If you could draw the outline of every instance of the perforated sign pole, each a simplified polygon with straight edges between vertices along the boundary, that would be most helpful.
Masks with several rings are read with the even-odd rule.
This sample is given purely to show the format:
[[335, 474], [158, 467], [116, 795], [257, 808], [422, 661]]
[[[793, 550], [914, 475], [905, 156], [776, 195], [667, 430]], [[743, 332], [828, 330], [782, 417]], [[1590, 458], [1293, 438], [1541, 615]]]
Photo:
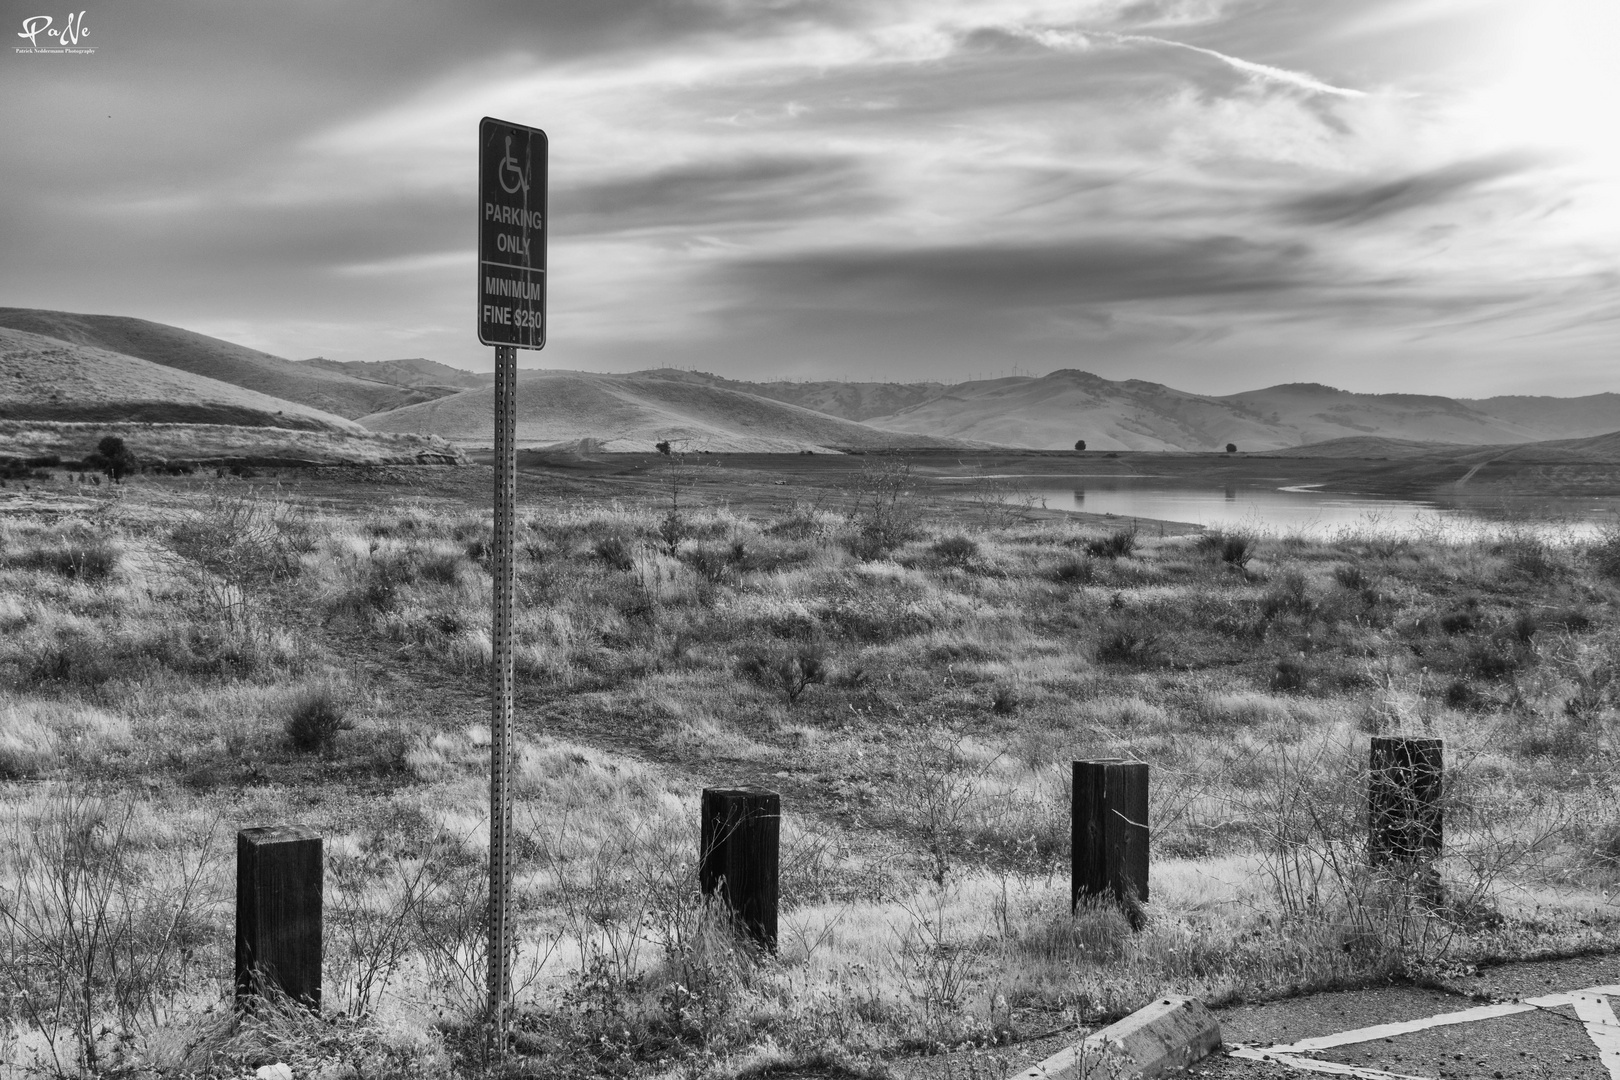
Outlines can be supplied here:
[[490, 884], [488, 934], [488, 1009], [495, 1052], [504, 1054], [511, 993], [511, 962], [516, 936], [511, 901], [512, 862], [511, 745], [514, 704], [512, 641], [515, 485], [516, 349], [541, 349], [545, 342], [545, 227], [548, 143], [544, 131], [486, 118], [480, 122], [478, 311], [479, 341], [496, 347], [492, 617], [492, 720], [490, 801]]
[[511, 632], [514, 610], [513, 560], [515, 495], [515, 428], [516, 348], [497, 345], [495, 400], [495, 467], [492, 604], [492, 694], [490, 812], [490, 836], [489, 1001], [496, 1046], [504, 1051], [507, 1007], [511, 997], [510, 962], [515, 929], [511, 919], [511, 729], [514, 712], [514, 673]]

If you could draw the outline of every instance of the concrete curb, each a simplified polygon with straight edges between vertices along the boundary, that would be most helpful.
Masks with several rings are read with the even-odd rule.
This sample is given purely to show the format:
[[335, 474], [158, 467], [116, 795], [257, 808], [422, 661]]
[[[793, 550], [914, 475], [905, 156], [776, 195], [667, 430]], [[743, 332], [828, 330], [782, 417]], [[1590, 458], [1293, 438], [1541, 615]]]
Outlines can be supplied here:
[[1062, 1050], [1019, 1075], [1018, 1080], [1149, 1080], [1178, 1071], [1200, 1060], [1222, 1045], [1219, 1022], [1201, 1002], [1185, 996], [1165, 995], [1127, 1017]]

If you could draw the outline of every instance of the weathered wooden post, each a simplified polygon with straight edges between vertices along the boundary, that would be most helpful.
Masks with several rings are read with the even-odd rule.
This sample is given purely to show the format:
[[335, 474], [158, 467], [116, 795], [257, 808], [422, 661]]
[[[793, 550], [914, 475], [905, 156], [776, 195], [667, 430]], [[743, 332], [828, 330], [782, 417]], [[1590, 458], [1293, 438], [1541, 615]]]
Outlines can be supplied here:
[[1440, 855], [1443, 843], [1443, 739], [1436, 738], [1394, 737], [1372, 737], [1368, 791], [1369, 817], [1369, 861], [1374, 864], [1431, 862]]
[[759, 946], [774, 952], [777, 947], [780, 815], [780, 798], [777, 792], [751, 788], [707, 788], [702, 791], [701, 812], [700, 888], [705, 896], [712, 896], [717, 888], [736, 921]]
[[239, 830], [238, 835], [235, 978], [237, 1000], [256, 995], [263, 986], [273, 985], [290, 998], [319, 1011], [321, 996], [323, 859], [321, 836], [310, 828], [293, 824]]
[[1149, 842], [1148, 809], [1149, 766], [1144, 762], [1105, 759], [1073, 762], [1072, 803], [1072, 851], [1071, 910], [1076, 910], [1082, 897], [1110, 897], [1121, 904], [1134, 929], [1143, 923], [1141, 905], [1148, 900]]

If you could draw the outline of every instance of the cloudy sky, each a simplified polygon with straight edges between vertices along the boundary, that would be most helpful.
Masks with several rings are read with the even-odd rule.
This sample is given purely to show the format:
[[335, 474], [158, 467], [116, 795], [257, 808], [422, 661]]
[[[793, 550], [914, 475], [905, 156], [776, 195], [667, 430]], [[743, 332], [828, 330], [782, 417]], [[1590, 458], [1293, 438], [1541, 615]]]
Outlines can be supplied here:
[[[551, 138], [549, 345], [520, 362], [605, 371], [675, 364], [730, 375], [944, 380], [1071, 367], [1223, 394], [1286, 381], [1452, 394], [1620, 392], [1620, 142], [1613, 115], [1620, 98], [1620, 3], [1601, 0], [558, 0], [438, 3], [77, 0], [90, 54], [0, 53], [0, 305], [133, 315], [181, 325], [294, 358], [381, 359], [419, 355], [474, 369], [493, 366], [475, 334], [476, 125], [484, 114], [544, 128]], [[28, 17], [68, 18], [60, 0], [0, 0], [14, 48]]]

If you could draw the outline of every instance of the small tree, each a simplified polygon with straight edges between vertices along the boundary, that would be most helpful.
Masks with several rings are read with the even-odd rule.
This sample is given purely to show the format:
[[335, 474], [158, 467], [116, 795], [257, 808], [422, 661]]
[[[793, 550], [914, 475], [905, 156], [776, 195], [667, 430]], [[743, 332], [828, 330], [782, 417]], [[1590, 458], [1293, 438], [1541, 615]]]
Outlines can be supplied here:
[[1076, 441], [1073, 448], [1077, 451], [1085, 451], [1087, 445], [1084, 439]]
[[100, 440], [96, 452], [85, 459], [83, 465], [98, 470], [116, 482], [121, 482], [123, 477], [139, 469], [139, 460], [127, 447], [119, 436], [107, 435]]
[[661, 442], [657, 444], [658, 451], [669, 459], [664, 466], [665, 478], [669, 484], [670, 507], [659, 526], [659, 536], [668, 555], [674, 558], [678, 553], [680, 544], [691, 535], [691, 529], [679, 507], [679, 493], [682, 487], [689, 487], [695, 479], [693, 466], [688, 462], [684, 444], [676, 446], [668, 442]]
[[1227, 443], [1225, 449], [1226, 453], [1230, 454], [1236, 452], [1237, 448], [1234, 443]]
[[672, 448], [669, 441], [661, 441], [655, 444], [655, 448], [662, 456], [672, 456]]

